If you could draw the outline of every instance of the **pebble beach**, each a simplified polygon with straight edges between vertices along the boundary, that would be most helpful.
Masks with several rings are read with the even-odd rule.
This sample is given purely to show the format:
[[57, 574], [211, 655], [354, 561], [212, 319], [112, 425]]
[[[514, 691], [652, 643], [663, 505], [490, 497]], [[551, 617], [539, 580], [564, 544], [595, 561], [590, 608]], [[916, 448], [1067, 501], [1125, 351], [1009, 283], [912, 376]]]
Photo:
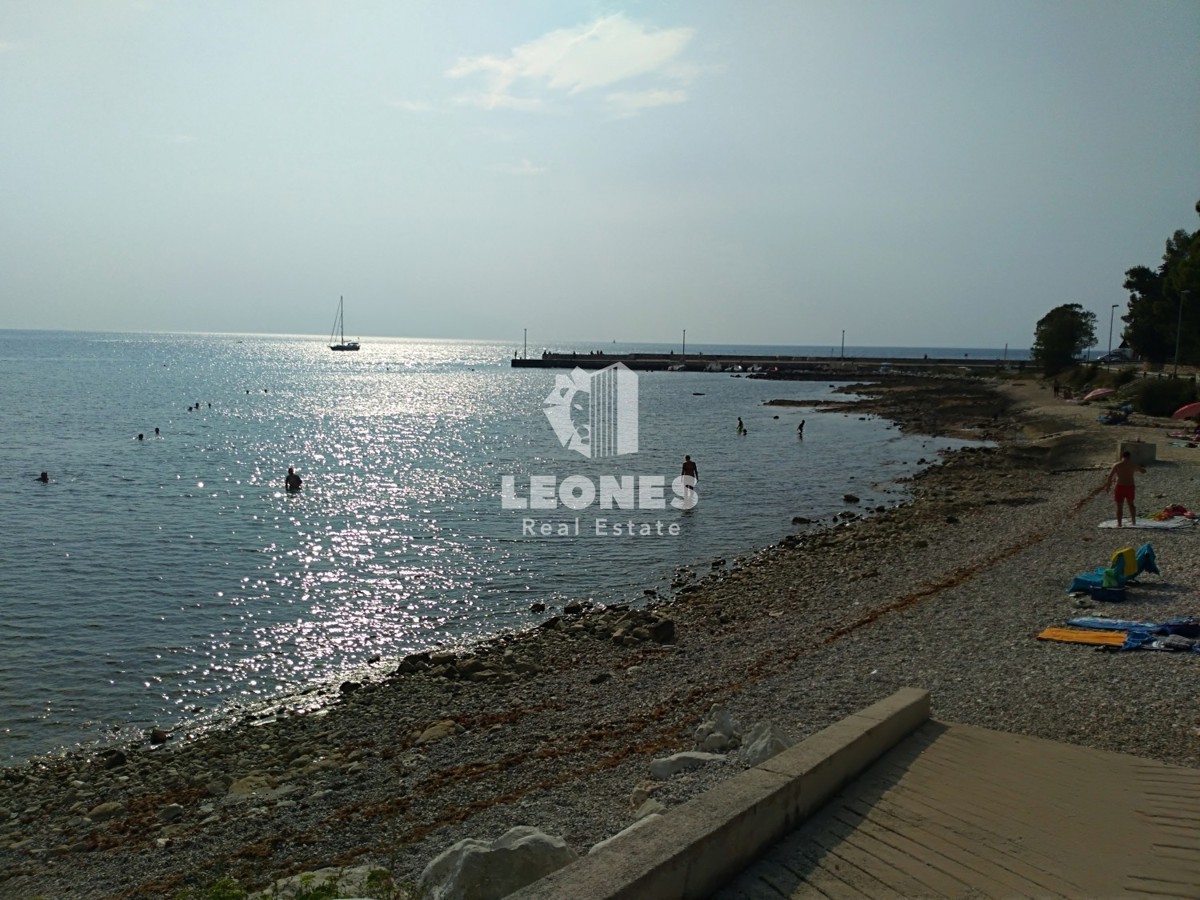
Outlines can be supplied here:
[[[1154, 619], [1200, 614], [1200, 527], [1167, 531], [1097, 528], [1115, 512], [1102, 484], [1122, 439], [1155, 442], [1158, 457], [1137, 480], [1140, 517], [1175, 504], [1200, 508], [1200, 449], [1169, 446], [1167, 421], [1135, 417], [1129, 426], [1100, 426], [1096, 408], [1062, 401], [1029, 377], [1022, 381], [902, 379], [864, 389], [853, 410], [890, 419], [911, 432], [982, 439], [994, 445], [950, 453], [911, 482], [912, 500], [894, 508], [855, 509], [838, 524], [796, 522], [788, 538], [755, 554], [679, 575], [677, 592], [634, 608], [593, 606], [584, 600], [547, 611], [541, 626], [474, 646], [388, 661], [341, 687], [338, 702], [317, 707], [300, 699], [193, 741], [163, 733], [137, 746], [42, 759], [0, 771], [0, 895], [9, 898], [169, 898], [228, 877], [248, 889], [263, 889], [279, 878], [330, 867], [374, 866], [388, 870], [397, 885], [415, 884], [431, 859], [463, 838], [495, 839], [519, 824], [561, 837], [579, 854], [630, 825], [649, 799], [670, 810], [749, 766], [737, 747], [707, 765], [657, 781], [649, 775], [651, 761], [697, 747], [695, 731], [718, 707], [745, 731], [765, 721], [797, 741], [905, 686], [930, 690], [935, 718], [1200, 767], [1200, 653], [1116, 652], [1036, 639], [1038, 632], [1082, 614]], [[1115, 549], [1153, 544], [1162, 574], [1141, 579], [1124, 604], [1087, 604], [1065, 592], [1073, 576], [1106, 563]]]

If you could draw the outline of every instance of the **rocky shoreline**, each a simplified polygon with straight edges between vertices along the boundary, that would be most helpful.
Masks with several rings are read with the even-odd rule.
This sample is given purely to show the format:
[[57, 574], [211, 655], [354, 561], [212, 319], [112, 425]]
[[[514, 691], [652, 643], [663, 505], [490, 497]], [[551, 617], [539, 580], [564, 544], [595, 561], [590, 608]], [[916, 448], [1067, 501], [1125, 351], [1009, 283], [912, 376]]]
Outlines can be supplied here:
[[[1065, 409], [1046, 412], [1044, 394], [1035, 384], [1003, 385], [960, 379], [899, 379], [859, 389], [867, 398], [838, 408], [888, 417], [907, 430], [996, 441], [999, 448], [957, 452], [912, 481], [914, 502], [832, 528], [804, 527], [772, 548], [713, 568], [670, 601], [652, 596], [644, 608], [568, 606], [529, 632], [499, 636], [464, 653], [420, 654], [343, 688], [341, 702], [319, 709], [287, 708], [185, 745], [165, 744], [0, 769], [0, 894], [13, 898], [169, 897], [227, 876], [259, 889], [278, 877], [334, 866], [382, 866], [399, 883], [414, 882], [429, 861], [462, 838], [496, 839], [517, 824], [562, 837], [579, 854], [631, 824], [648, 801], [669, 809], [744, 769], [752, 758], [732, 740], [705, 765], [654, 779], [650, 764], [680, 751], [701, 749], [715, 719], [800, 739], [904, 686], [928, 688], [936, 717], [1200, 767], [1200, 655], [1145, 652], [1116, 654], [1036, 641], [1035, 633], [1078, 612], [1064, 590], [1072, 575], [1101, 563], [1119, 546], [1153, 540], [1164, 575], [1131, 592], [1130, 603], [1094, 611], [1153, 618], [1200, 613], [1200, 533], [1101, 532], [1112, 503], [1099, 491], [1115, 434]], [[1142, 511], [1176, 503], [1197, 507], [1197, 466], [1186, 460], [1161, 460], [1138, 483]]]

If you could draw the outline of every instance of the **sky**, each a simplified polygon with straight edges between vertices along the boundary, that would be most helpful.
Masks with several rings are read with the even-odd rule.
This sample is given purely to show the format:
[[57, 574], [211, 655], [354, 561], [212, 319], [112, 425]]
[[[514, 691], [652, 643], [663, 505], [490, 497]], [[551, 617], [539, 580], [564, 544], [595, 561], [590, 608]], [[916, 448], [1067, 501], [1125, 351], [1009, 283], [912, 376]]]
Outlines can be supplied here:
[[500, 339], [538, 347], [566, 341], [634, 341], [757, 344], [935, 347], [1029, 347], [1038, 318], [1065, 302], [1094, 311], [1102, 347], [1129, 267], [1160, 264], [1165, 241], [1176, 229], [1200, 229], [1200, 4], [1191, 0], [777, 0], [660, 2], [306, 0], [171, 2], [167, 0], [0, 1], [0, 328], [168, 332], [327, 334], [343, 295], [347, 336]]

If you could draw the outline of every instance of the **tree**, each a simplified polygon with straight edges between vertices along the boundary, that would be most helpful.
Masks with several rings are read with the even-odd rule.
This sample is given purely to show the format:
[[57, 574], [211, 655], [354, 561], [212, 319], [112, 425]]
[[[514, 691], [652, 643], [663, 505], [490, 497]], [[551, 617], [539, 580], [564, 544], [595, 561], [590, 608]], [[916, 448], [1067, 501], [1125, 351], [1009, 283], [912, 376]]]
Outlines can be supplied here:
[[[1159, 365], [1174, 359], [1177, 346], [1181, 363], [1200, 364], [1200, 229], [1192, 233], [1179, 229], [1167, 240], [1162, 261], [1156, 271], [1141, 265], [1127, 270], [1124, 286], [1130, 293], [1128, 312], [1122, 318], [1126, 325], [1123, 331], [1124, 338], [1135, 352], [1153, 364]], [[1200, 214], [1200, 201], [1195, 210]]]
[[1039, 320], [1036, 327], [1032, 355], [1047, 376], [1053, 376], [1072, 366], [1077, 358], [1088, 348], [1096, 345], [1095, 328], [1096, 317], [1094, 313], [1086, 310], [1078, 303], [1062, 305], [1053, 309]]

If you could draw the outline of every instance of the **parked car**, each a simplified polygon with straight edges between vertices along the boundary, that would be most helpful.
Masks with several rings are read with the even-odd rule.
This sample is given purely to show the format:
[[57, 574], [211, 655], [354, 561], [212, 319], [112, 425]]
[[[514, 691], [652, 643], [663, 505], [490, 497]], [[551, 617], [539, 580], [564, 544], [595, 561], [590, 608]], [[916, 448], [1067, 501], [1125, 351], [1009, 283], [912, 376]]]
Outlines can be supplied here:
[[1102, 364], [1116, 364], [1124, 362], [1129, 362], [1133, 360], [1132, 355], [1128, 350], [1117, 350], [1104, 354], [1096, 360]]

